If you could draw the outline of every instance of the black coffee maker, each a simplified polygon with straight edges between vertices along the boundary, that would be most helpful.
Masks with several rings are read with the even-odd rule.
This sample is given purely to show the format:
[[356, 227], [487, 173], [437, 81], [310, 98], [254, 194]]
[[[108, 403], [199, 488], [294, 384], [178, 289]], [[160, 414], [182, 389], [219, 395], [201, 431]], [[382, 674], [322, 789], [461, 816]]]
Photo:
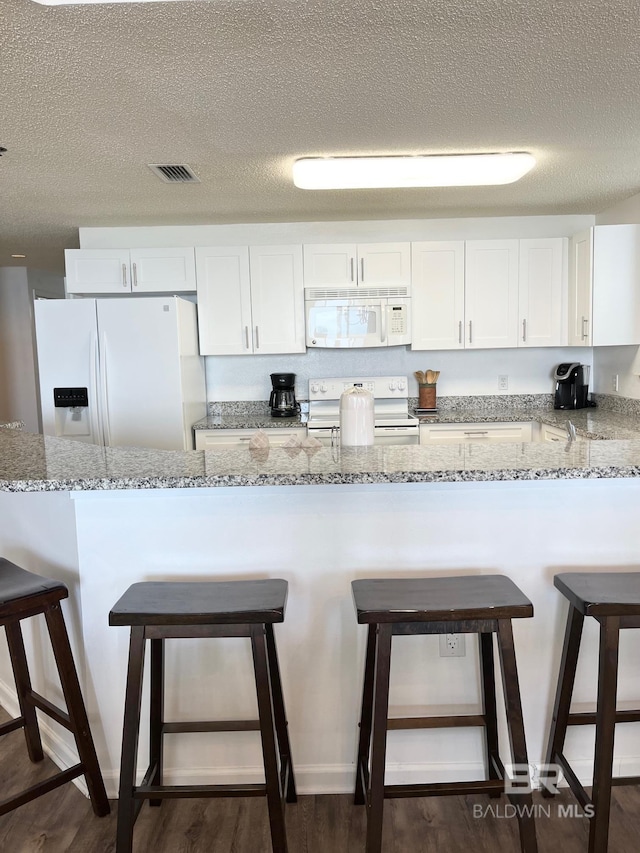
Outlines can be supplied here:
[[572, 409], [580, 409], [588, 406], [589, 366], [576, 363], [560, 363], [553, 374], [556, 384], [554, 403], [554, 408], [563, 410]]
[[273, 373], [270, 375], [273, 389], [270, 395], [269, 403], [272, 417], [292, 417], [296, 415], [299, 408], [295, 398], [294, 388], [295, 386], [295, 373]]

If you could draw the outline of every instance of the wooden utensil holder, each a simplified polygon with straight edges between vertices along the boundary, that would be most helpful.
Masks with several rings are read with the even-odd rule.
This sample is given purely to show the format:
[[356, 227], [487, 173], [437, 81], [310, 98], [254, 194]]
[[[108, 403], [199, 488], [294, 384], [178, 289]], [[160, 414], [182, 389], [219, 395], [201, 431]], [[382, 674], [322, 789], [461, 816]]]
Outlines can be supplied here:
[[418, 407], [426, 409], [436, 409], [436, 384], [424, 384], [420, 383], [418, 386]]

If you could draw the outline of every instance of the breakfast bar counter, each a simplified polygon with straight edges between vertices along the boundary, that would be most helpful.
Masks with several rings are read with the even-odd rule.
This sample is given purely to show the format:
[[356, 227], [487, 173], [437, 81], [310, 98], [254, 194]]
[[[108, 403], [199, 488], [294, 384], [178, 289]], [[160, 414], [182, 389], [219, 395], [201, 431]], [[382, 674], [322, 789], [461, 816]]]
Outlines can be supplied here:
[[179, 452], [120, 447], [110, 448], [3, 429], [0, 433], [0, 491], [85, 491], [135, 489], [211, 488], [243, 486], [300, 486], [352, 484], [417, 483], [557, 479], [627, 478], [640, 476], [640, 436], [634, 440], [505, 443], [432, 446], [380, 446], [356, 448], [305, 446], [228, 449]]
[[[130, 448], [104, 448], [0, 429], [0, 554], [28, 570], [65, 581], [71, 593], [64, 605], [108, 794], [117, 795], [128, 641], [127, 629], [108, 627], [108, 611], [131, 583], [146, 580], [285, 578], [290, 584], [286, 618], [276, 629], [297, 781], [301, 793], [353, 791], [365, 629], [356, 624], [350, 585], [357, 578], [499, 573], [509, 576], [534, 603], [535, 616], [514, 626], [530, 761], [542, 762], [562, 643], [565, 608], [552, 584], [555, 572], [577, 570], [636, 570], [640, 561], [640, 440], [347, 449], [284, 447], [178, 453]], [[242, 638], [217, 641], [169, 640], [166, 703], [168, 720], [252, 717], [251, 653]], [[437, 639], [425, 637], [410, 645], [400, 636], [391, 676], [391, 703], [415, 714], [477, 713], [479, 692], [476, 638], [469, 636], [464, 658], [440, 658]], [[483, 750], [477, 729], [393, 731], [388, 740], [388, 783], [482, 778]], [[260, 781], [262, 772], [258, 733], [242, 732], [219, 738], [214, 734], [173, 735], [166, 740], [166, 783], [206, 784]], [[35, 690], [62, 702], [42, 626], [32, 624], [26, 637]], [[629, 631], [621, 637], [620, 705], [640, 697], [640, 648]], [[595, 696], [597, 633], [589, 625], [583, 640], [591, 662], [579, 665], [575, 700], [591, 707]], [[633, 725], [616, 734], [616, 772], [640, 775], [640, 751]], [[584, 780], [590, 776], [590, 735], [576, 730], [566, 749], [573, 766]], [[66, 732], [53, 722], [46, 732], [46, 747], [61, 767], [75, 763]], [[0, 703], [13, 712], [17, 706], [5, 647], [0, 648]], [[145, 765], [147, 736], [142, 730], [140, 766]]]

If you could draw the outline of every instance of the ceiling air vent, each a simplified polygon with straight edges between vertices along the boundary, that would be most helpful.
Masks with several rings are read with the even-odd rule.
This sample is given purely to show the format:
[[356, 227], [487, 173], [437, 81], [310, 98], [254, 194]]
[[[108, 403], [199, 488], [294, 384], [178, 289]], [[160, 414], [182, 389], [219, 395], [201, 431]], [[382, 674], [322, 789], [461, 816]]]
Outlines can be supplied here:
[[200, 182], [199, 180], [188, 165], [168, 165], [148, 164], [150, 169], [162, 180], [167, 183], [189, 183]]

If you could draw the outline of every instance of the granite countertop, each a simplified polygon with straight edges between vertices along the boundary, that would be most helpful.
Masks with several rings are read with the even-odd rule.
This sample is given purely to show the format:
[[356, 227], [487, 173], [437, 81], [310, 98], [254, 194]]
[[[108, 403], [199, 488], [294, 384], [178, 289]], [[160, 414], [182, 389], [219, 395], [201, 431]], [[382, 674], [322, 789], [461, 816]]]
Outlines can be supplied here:
[[20, 421], [14, 421], [10, 422], [0, 422], [0, 429], [19, 429], [19, 430], [24, 428], [24, 422]]
[[[0, 491], [64, 491], [279, 485], [358, 484], [639, 477], [640, 473], [640, 431], [635, 430], [636, 440], [623, 440], [534, 443], [419, 446], [380, 446], [350, 449], [273, 447], [255, 451], [248, 448], [177, 452], [132, 448], [105, 448], [74, 441], [24, 433], [17, 430], [0, 430]], [[625, 416], [585, 411], [571, 414], [577, 428], [604, 438], [605, 427], [620, 434], [632, 429]], [[544, 412], [541, 416], [560, 426], [567, 419], [564, 413]]]
[[594, 408], [566, 411], [547, 409], [520, 409], [490, 410], [475, 408], [439, 412], [437, 415], [419, 416], [420, 423], [426, 424], [447, 423], [535, 422], [564, 429], [568, 420], [573, 423], [579, 436], [595, 440], [629, 440], [640, 439], [640, 420], [632, 415], [623, 414], [607, 409]]
[[261, 413], [244, 414], [240, 413], [236, 414], [232, 413], [209, 415], [193, 424], [193, 430], [245, 429], [298, 428], [305, 425], [306, 421], [302, 421], [300, 413], [292, 417], [273, 417], [268, 413]]

